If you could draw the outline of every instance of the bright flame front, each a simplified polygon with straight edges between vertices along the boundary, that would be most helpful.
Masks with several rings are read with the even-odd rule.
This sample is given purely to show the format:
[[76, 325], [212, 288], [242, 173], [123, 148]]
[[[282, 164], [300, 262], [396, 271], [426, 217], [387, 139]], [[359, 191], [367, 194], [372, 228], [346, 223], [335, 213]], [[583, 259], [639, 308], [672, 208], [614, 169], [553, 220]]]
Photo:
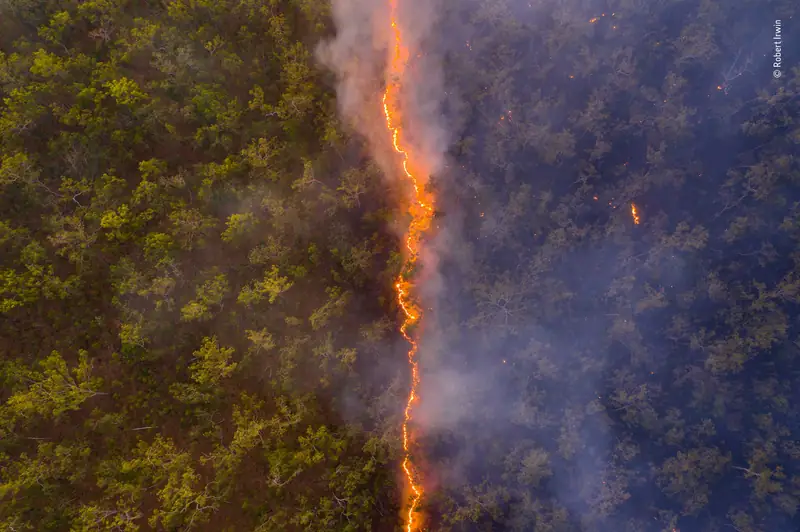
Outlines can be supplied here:
[[632, 203], [631, 206], [631, 212], [633, 220], [635, 225], [638, 225], [640, 222], [640, 218], [636, 205]]
[[413, 405], [417, 399], [417, 390], [420, 380], [419, 369], [417, 360], [418, 344], [408, 330], [423, 318], [422, 309], [413, 301], [412, 294], [413, 283], [408, 279], [412, 274], [418, 260], [422, 235], [430, 228], [434, 212], [432, 196], [424, 190], [416, 172], [408, 146], [403, 145], [402, 119], [399, 102], [401, 86], [410, 54], [399, 25], [397, 12], [398, 0], [390, 0], [390, 17], [393, 39], [387, 71], [386, 88], [383, 97], [383, 105], [387, 128], [390, 132], [394, 149], [402, 158], [403, 173], [414, 189], [409, 209], [411, 219], [405, 239], [408, 252], [402, 272], [395, 281], [395, 288], [398, 302], [404, 314], [400, 332], [411, 346], [407, 354], [411, 373], [411, 384], [404, 413], [402, 432], [404, 456], [402, 466], [412, 495], [412, 499], [408, 509], [406, 526], [407, 532], [412, 532], [418, 525], [413, 517], [419, 505], [424, 493], [411, 459], [410, 446], [411, 439], [409, 425]]

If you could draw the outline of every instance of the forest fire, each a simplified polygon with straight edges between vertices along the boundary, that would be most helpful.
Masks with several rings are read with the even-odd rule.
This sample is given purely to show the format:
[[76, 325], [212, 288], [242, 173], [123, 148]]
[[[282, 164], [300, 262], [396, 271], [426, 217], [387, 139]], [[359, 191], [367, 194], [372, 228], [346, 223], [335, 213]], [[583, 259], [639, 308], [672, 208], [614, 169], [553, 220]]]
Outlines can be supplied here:
[[634, 224], [637, 225], [640, 223], [640, 218], [636, 205], [632, 203], [631, 206], [631, 212]]
[[410, 278], [415, 268], [419, 254], [421, 237], [430, 227], [434, 212], [433, 199], [423, 189], [412, 164], [408, 148], [403, 146], [399, 98], [401, 84], [409, 56], [409, 51], [403, 40], [403, 36], [397, 18], [398, 0], [390, 0], [390, 17], [393, 34], [393, 45], [390, 51], [386, 87], [383, 97], [383, 106], [387, 128], [391, 134], [394, 149], [402, 158], [403, 173], [413, 187], [414, 194], [409, 209], [411, 220], [406, 235], [406, 245], [408, 252], [403, 269], [395, 283], [398, 302], [404, 313], [404, 319], [399, 331], [411, 346], [407, 354], [411, 372], [411, 384], [404, 413], [402, 429], [404, 457], [402, 465], [412, 496], [407, 515], [406, 530], [411, 532], [419, 526], [414, 519], [414, 514], [418, 507], [423, 495], [423, 489], [418, 479], [411, 459], [410, 444], [411, 440], [409, 426], [413, 405], [417, 398], [417, 390], [420, 380], [418, 363], [416, 359], [419, 345], [408, 330], [422, 319], [422, 310], [414, 301], [412, 295], [413, 282]]

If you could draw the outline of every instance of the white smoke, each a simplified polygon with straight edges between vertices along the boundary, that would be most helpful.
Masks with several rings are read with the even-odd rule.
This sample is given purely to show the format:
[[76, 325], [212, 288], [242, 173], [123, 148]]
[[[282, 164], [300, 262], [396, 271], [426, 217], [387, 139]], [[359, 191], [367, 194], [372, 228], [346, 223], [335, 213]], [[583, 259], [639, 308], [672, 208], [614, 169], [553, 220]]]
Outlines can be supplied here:
[[404, 46], [409, 51], [409, 62], [402, 82], [402, 107], [404, 140], [422, 180], [442, 170], [448, 143], [450, 138], [441, 117], [441, 107], [445, 94], [441, 56], [427, 46], [436, 26], [439, 2], [435, 0], [333, 0], [332, 13], [336, 28], [336, 37], [318, 47], [317, 55], [321, 62], [337, 75], [337, 100], [342, 118], [367, 140], [373, 155], [383, 169], [386, 176], [392, 178], [399, 175], [399, 161], [392, 148], [381, 105], [387, 74], [387, 67], [394, 44], [394, 35], [390, 19], [390, 2], [397, 3], [397, 16]]
[[[393, 149], [391, 136], [386, 123], [382, 102], [387, 81], [400, 84], [398, 124], [402, 131], [402, 146], [408, 154], [410, 167], [421, 185], [427, 184], [432, 176], [444, 171], [447, 150], [453, 134], [443, 119], [442, 109], [446, 96], [442, 54], [437, 51], [437, 26], [441, 5], [440, 0], [333, 0], [333, 16], [336, 28], [336, 37], [318, 47], [317, 56], [337, 77], [337, 97], [340, 114], [344, 121], [366, 140], [372, 155], [381, 167], [390, 187], [401, 186], [407, 195], [413, 192], [402, 170], [402, 158]], [[443, 249], [439, 246], [449, 240], [440, 238], [422, 247], [418, 261], [420, 268], [415, 283], [415, 295], [419, 297], [421, 306], [426, 310], [439, 295], [438, 258]], [[421, 390], [426, 390], [412, 413], [413, 422], [424, 432], [433, 418], [447, 417], [440, 409], [432, 414], [424, 415], [425, 402], [431, 399], [431, 405], [443, 405], [438, 392], [425, 386], [427, 357], [435, 357], [435, 348], [418, 353], [422, 377]], [[388, 80], [389, 67], [395, 48], [395, 33], [390, 22], [393, 6], [408, 61], [401, 80]], [[422, 323], [423, 338], [436, 338], [436, 318], [427, 310]], [[407, 230], [407, 221], [398, 229], [402, 233]], [[437, 230], [435, 220], [432, 229]]]

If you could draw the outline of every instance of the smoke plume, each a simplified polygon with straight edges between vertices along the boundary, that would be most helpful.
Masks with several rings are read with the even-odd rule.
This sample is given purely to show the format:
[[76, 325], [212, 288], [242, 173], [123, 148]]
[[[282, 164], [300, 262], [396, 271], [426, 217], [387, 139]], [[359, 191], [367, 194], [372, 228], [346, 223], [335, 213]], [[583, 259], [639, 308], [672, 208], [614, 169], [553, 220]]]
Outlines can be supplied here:
[[[393, 51], [393, 34], [389, 16], [389, 2], [378, 0], [335, 0], [332, 7], [337, 36], [318, 48], [317, 53], [321, 62], [333, 71], [337, 78], [337, 98], [341, 117], [356, 131], [366, 139], [374, 156], [389, 178], [397, 177], [398, 169], [396, 154], [391, 150], [391, 141], [382, 113], [381, 100], [387, 73], [386, 66]], [[410, 62], [402, 83], [402, 106], [404, 141], [413, 155], [414, 163], [423, 179], [440, 171], [444, 165], [444, 157], [450, 137], [441, 118], [441, 106], [445, 93], [440, 55], [426, 48], [437, 20], [438, 2], [426, 0], [404, 0], [397, 5], [404, 45], [408, 48]]]

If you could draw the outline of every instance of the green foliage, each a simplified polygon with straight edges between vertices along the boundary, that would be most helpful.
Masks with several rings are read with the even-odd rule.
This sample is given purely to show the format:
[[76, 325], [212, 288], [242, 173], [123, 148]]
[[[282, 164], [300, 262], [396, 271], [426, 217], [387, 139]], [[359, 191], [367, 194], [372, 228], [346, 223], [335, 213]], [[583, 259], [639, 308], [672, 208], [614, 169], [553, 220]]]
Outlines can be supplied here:
[[[0, 313], [8, 313], [16, 308], [35, 303], [41, 298], [49, 300], [63, 299], [67, 297], [71, 288], [77, 284], [77, 279], [73, 276], [62, 279], [55, 275], [55, 269], [52, 264], [48, 264], [46, 249], [37, 240], [32, 240], [19, 250], [15, 268], [0, 269]], [[21, 238], [25, 233], [19, 230], [8, 231], [7, 235], [16, 233]]]
[[189, 251], [195, 248], [195, 246], [202, 246], [204, 242], [204, 238], [207, 234], [208, 230], [217, 226], [218, 222], [209, 216], [205, 215], [197, 209], [179, 207], [168, 216], [172, 226], [171, 236], [179, 242], [182, 248]]
[[230, 242], [241, 236], [245, 235], [255, 226], [256, 220], [253, 213], [247, 212], [248, 213], [233, 214], [228, 218], [226, 230], [221, 234], [221, 238], [225, 241]]
[[254, 282], [250, 285], [243, 288], [238, 297], [238, 302], [248, 306], [254, 305], [266, 298], [270, 304], [274, 303], [279, 296], [291, 288], [295, 284], [286, 277], [280, 276], [278, 266], [272, 266], [272, 268], [265, 273], [263, 280]]
[[66, 362], [58, 352], [54, 351], [38, 363], [40, 370], [31, 370], [23, 372], [18, 378], [30, 384], [25, 389], [12, 394], [4, 404], [4, 412], [12, 421], [20, 419], [29, 419], [33, 416], [48, 418], [57, 418], [69, 411], [80, 409], [83, 403], [95, 396], [102, 394], [99, 390], [102, 386], [102, 379], [92, 376], [93, 367], [86, 351], [80, 350], [77, 365], [70, 370]]
[[[312, 52], [330, 29], [328, 7], [291, 2], [216, 1], [143, 3], [100, 0], [44, 3], [17, 1], [0, 3], [0, 312], [0, 530], [302, 530], [309, 521], [322, 529], [372, 530], [375, 523], [391, 527], [396, 522], [387, 439], [366, 450], [369, 431], [346, 432], [339, 421], [320, 414], [338, 408], [328, 399], [308, 393], [323, 382], [334, 389], [350, 388], [360, 378], [355, 369], [355, 349], [338, 313], [315, 329], [308, 320], [328, 300], [327, 287], [357, 281], [366, 286], [362, 262], [344, 272], [328, 249], [357, 250], [364, 235], [380, 235], [368, 251], [392, 246], [395, 238], [377, 222], [351, 217], [335, 190], [360, 203], [364, 214], [384, 200], [364, 201], [375, 190], [370, 181], [341, 182], [337, 175], [354, 175], [339, 154], [358, 148], [338, 126], [332, 92]], [[274, 452], [282, 453], [291, 482], [278, 487], [269, 479]], [[329, 344], [335, 364], [321, 364], [312, 347]], [[327, 230], [334, 225], [347, 228], [334, 247]], [[293, 188], [298, 172], [314, 182]], [[360, 298], [367, 309], [375, 296], [366, 292]], [[331, 485], [342, 502], [330, 497]]]
[[23, 453], [18, 460], [3, 468], [0, 486], [0, 497], [14, 499], [26, 493], [33, 495], [43, 487], [45, 491], [55, 489], [61, 479], [73, 482], [80, 481], [85, 474], [86, 467], [91, 451], [88, 445], [84, 442], [69, 444], [57, 444], [50, 442], [43, 442], [38, 444], [37, 452], [32, 456]]
[[334, 317], [341, 316], [345, 309], [351, 296], [350, 292], [344, 291], [337, 287], [330, 287], [326, 289], [328, 295], [328, 299], [326, 303], [314, 311], [309, 318], [309, 322], [314, 330], [318, 330], [324, 326]]
[[157, 233], [150, 233], [145, 237], [143, 247], [145, 256], [150, 260], [158, 264], [168, 261], [171, 255], [174, 245], [172, 237], [165, 233], [155, 232]]
[[126, 77], [110, 81], [104, 84], [113, 98], [114, 98], [119, 105], [134, 106], [140, 101], [146, 98], [146, 94], [143, 93], [136, 82]]
[[252, 343], [256, 353], [260, 352], [261, 350], [268, 351], [275, 347], [276, 344], [271, 334], [269, 334], [265, 328], [259, 331], [248, 330], [246, 333], [248, 338]]
[[229, 445], [218, 445], [212, 453], [203, 458], [203, 462], [212, 464], [215, 471], [215, 480], [224, 491], [235, 489], [235, 483], [245, 458], [255, 449], [264, 445], [265, 441], [262, 434], [268, 429], [270, 425], [268, 420], [261, 418], [257, 411], [264, 405], [258, 405], [255, 399], [244, 394], [242, 398], [243, 409], [236, 404], [233, 409], [233, 418], [236, 429]]
[[189, 368], [192, 374], [192, 378], [197, 384], [215, 386], [221, 379], [230, 375], [237, 365], [228, 363], [234, 350], [231, 348], [220, 348], [217, 343], [217, 338], [204, 338], [201, 349], [194, 352], [196, 360]]
[[33, 168], [33, 164], [25, 153], [20, 152], [9, 154], [3, 154], [0, 159], [0, 185], [5, 185], [18, 182], [25, 183], [35, 180], [38, 175]]
[[31, 73], [41, 77], [48, 78], [65, 74], [64, 62], [57, 56], [40, 49], [33, 53], [33, 63], [30, 69]]
[[100, 227], [107, 230], [108, 239], [124, 242], [133, 238], [149, 220], [151, 220], [154, 214], [150, 209], [138, 214], [133, 213], [128, 205], [123, 204], [115, 211], [108, 211], [101, 216], [100, 223]]
[[205, 320], [212, 318], [212, 309], [222, 304], [223, 299], [228, 291], [228, 282], [225, 274], [218, 274], [206, 281], [196, 289], [196, 298], [185, 305], [181, 310], [181, 316], [184, 321]]

